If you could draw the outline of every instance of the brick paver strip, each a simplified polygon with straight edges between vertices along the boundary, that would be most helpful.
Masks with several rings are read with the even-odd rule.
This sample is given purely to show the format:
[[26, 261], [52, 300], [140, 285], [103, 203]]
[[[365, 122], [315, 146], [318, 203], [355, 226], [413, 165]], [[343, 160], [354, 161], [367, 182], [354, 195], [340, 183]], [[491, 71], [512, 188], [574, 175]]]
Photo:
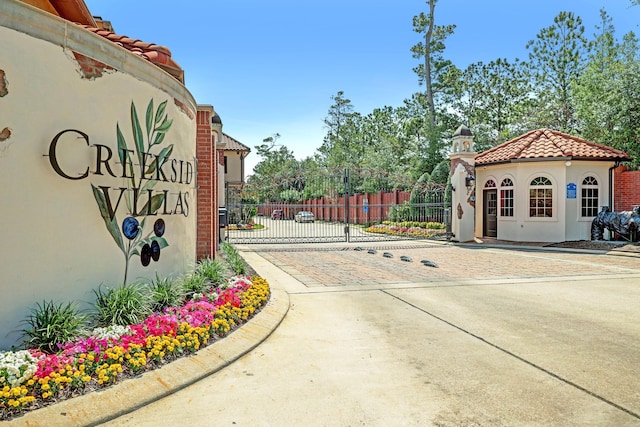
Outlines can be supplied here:
[[[630, 272], [640, 272], [640, 264], [637, 259], [599, 255], [572, 253], [554, 253], [552, 258], [543, 252], [507, 251], [498, 249], [449, 246], [377, 249], [375, 254], [371, 254], [364, 250], [324, 250], [300, 249], [260, 252], [261, 256], [289, 273], [308, 286], [339, 286], [359, 284], [366, 285], [425, 282], [458, 279], [493, 279], [540, 277], [554, 277], [618, 273], [622, 270]], [[423, 266], [422, 259], [434, 262], [439, 268]], [[412, 262], [401, 261], [401, 255], [411, 258]], [[393, 258], [384, 257], [383, 252], [391, 253]]]

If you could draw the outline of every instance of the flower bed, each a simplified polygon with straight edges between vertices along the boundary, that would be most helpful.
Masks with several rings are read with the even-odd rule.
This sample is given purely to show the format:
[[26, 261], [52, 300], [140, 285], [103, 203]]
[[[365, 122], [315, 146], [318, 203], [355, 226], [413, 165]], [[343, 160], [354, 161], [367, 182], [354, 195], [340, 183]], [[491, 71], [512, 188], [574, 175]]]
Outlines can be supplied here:
[[230, 230], [252, 230], [263, 229], [264, 225], [260, 224], [256, 224], [250, 223], [248, 224], [229, 224], [227, 228]]
[[269, 300], [270, 288], [266, 280], [260, 277], [234, 276], [225, 283], [205, 293], [193, 295], [191, 300], [179, 307], [168, 307], [162, 312], [151, 314], [142, 323], [126, 326], [112, 326], [94, 329], [90, 335], [61, 345], [58, 354], [48, 354], [34, 349], [0, 353], [0, 420], [6, 420], [25, 411], [31, 410], [111, 385], [122, 379], [132, 377], [146, 371], [152, 370], [180, 357], [191, 354], [225, 336], [252, 317]]
[[366, 228], [365, 231], [373, 233], [393, 235], [416, 237], [417, 238], [431, 238], [443, 233], [444, 225], [440, 223], [426, 222], [393, 222], [385, 221], [381, 224], [376, 224]]

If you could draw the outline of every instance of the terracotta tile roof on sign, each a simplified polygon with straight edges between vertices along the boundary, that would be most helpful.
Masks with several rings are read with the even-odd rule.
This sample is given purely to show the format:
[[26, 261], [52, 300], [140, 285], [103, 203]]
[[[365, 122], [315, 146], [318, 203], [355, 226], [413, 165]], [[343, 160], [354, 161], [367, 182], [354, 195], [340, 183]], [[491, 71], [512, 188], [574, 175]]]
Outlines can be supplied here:
[[123, 35], [119, 35], [111, 31], [104, 29], [81, 24], [77, 24], [82, 27], [128, 50], [134, 54], [138, 55], [153, 63], [168, 72], [184, 84], [184, 73], [182, 69], [171, 57], [171, 52], [167, 47], [151, 43], [144, 42], [140, 40], [131, 38]]
[[622, 151], [550, 129], [534, 130], [477, 155], [475, 159], [476, 165], [483, 164], [501, 163], [531, 159], [538, 159], [569, 158], [577, 160], [602, 160], [619, 161], [629, 160], [628, 154]]
[[227, 144], [224, 148], [225, 151], [240, 151], [251, 152], [250, 148], [243, 144], [238, 141], [232, 137], [224, 133], [223, 132], [221, 142]]

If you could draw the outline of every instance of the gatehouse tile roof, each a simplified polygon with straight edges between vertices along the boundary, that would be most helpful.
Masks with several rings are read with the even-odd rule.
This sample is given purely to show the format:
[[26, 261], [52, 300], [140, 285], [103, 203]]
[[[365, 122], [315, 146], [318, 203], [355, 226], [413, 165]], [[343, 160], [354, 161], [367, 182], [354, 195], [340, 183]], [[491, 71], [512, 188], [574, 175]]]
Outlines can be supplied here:
[[234, 138], [222, 132], [222, 143], [225, 144], [224, 151], [238, 151], [251, 152], [250, 148], [240, 142]]
[[530, 159], [552, 159], [595, 160], [622, 161], [631, 159], [627, 153], [613, 148], [554, 130], [544, 128], [534, 130], [497, 146], [479, 154], [475, 158], [475, 164], [477, 165], [523, 161]]

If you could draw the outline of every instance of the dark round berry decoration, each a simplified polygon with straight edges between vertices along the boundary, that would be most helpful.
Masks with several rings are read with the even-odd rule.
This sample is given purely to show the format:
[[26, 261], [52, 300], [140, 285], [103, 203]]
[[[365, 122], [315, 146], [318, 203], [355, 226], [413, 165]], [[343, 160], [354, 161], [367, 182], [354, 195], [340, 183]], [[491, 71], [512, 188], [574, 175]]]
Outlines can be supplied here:
[[157, 237], [162, 237], [165, 232], [165, 223], [163, 219], [157, 219], [154, 224], [154, 232]]
[[147, 266], [149, 265], [151, 260], [152, 252], [151, 248], [149, 244], [145, 244], [142, 248], [140, 258], [141, 256], [141, 261], [142, 265], [146, 267]]
[[125, 237], [130, 240], [134, 239], [138, 235], [139, 231], [139, 223], [137, 219], [133, 217], [128, 217], [124, 219], [122, 226], [122, 230]]
[[154, 240], [151, 244], [150, 249], [151, 247], [151, 257], [154, 261], [158, 261], [160, 257], [160, 252], [161, 252], [159, 243], [158, 242]]

